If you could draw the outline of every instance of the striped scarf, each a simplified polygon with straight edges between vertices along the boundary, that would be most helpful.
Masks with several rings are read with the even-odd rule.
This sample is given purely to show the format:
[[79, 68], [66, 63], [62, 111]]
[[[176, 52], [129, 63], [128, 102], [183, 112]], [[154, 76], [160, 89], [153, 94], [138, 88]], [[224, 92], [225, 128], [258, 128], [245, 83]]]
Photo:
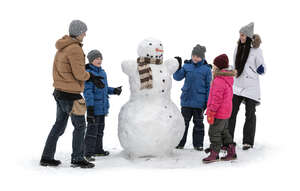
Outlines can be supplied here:
[[162, 64], [162, 59], [148, 58], [144, 57], [140, 57], [138, 58], [137, 59], [138, 67], [139, 77], [140, 75], [141, 88], [139, 89], [150, 89], [153, 87], [152, 80], [153, 80], [152, 76], [152, 72], [151, 68], [149, 64], [155, 64], [159, 65]]

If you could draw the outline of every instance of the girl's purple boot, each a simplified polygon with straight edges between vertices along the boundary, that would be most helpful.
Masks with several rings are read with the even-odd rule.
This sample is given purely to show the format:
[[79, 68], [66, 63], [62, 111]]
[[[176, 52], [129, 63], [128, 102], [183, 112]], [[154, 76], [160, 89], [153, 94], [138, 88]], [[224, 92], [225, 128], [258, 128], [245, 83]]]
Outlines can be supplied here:
[[229, 146], [227, 148], [227, 155], [223, 157], [221, 157], [221, 160], [224, 161], [228, 161], [237, 159], [236, 149], [236, 145], [234, 144], [229, 144]]
[[210, 155], [202, 160], [204, 164], [205, 163], [209, 163], [216, 162], [219, 160], [219, 153], [218, 153], [211, 149], [210, 151]]

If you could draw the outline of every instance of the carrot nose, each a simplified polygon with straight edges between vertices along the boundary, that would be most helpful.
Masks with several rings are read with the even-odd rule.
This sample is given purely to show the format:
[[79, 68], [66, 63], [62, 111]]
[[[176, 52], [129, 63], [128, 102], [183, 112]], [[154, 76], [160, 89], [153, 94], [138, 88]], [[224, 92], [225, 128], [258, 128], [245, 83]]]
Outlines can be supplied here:
[[158, 48], [156, 48], [155, 51], [158, 52], [163, 52], [163, 50]]

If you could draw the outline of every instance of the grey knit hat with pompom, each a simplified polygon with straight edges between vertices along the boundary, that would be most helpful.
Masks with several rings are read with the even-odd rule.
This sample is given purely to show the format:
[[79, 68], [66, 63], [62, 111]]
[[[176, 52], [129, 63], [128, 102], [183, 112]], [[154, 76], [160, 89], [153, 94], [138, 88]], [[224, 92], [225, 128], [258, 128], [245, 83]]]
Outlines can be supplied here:
[[192, 56], [197, 56], [203, 59], [205, 58], [206, 47], [204, 46], [202, 46], [198, 44], [193, 48], [192, 52]]

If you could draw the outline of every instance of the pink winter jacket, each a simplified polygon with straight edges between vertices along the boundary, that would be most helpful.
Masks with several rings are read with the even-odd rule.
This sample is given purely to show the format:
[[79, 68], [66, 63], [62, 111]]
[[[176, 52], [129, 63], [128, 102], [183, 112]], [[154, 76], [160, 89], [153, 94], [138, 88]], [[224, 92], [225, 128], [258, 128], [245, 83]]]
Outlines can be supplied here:
[[233, 85], [234, 81], [234, 77], [233, 77], [236, 73], [236, 71], [232, 70], [222, 70], [215, 73], [215, 77], [211, 85], [208, 101], [207, 106], [207, 110], [211, 111], [216, 113], [214, 117], [218, 119], [226, 119], [230, 118], [232, 110]]

